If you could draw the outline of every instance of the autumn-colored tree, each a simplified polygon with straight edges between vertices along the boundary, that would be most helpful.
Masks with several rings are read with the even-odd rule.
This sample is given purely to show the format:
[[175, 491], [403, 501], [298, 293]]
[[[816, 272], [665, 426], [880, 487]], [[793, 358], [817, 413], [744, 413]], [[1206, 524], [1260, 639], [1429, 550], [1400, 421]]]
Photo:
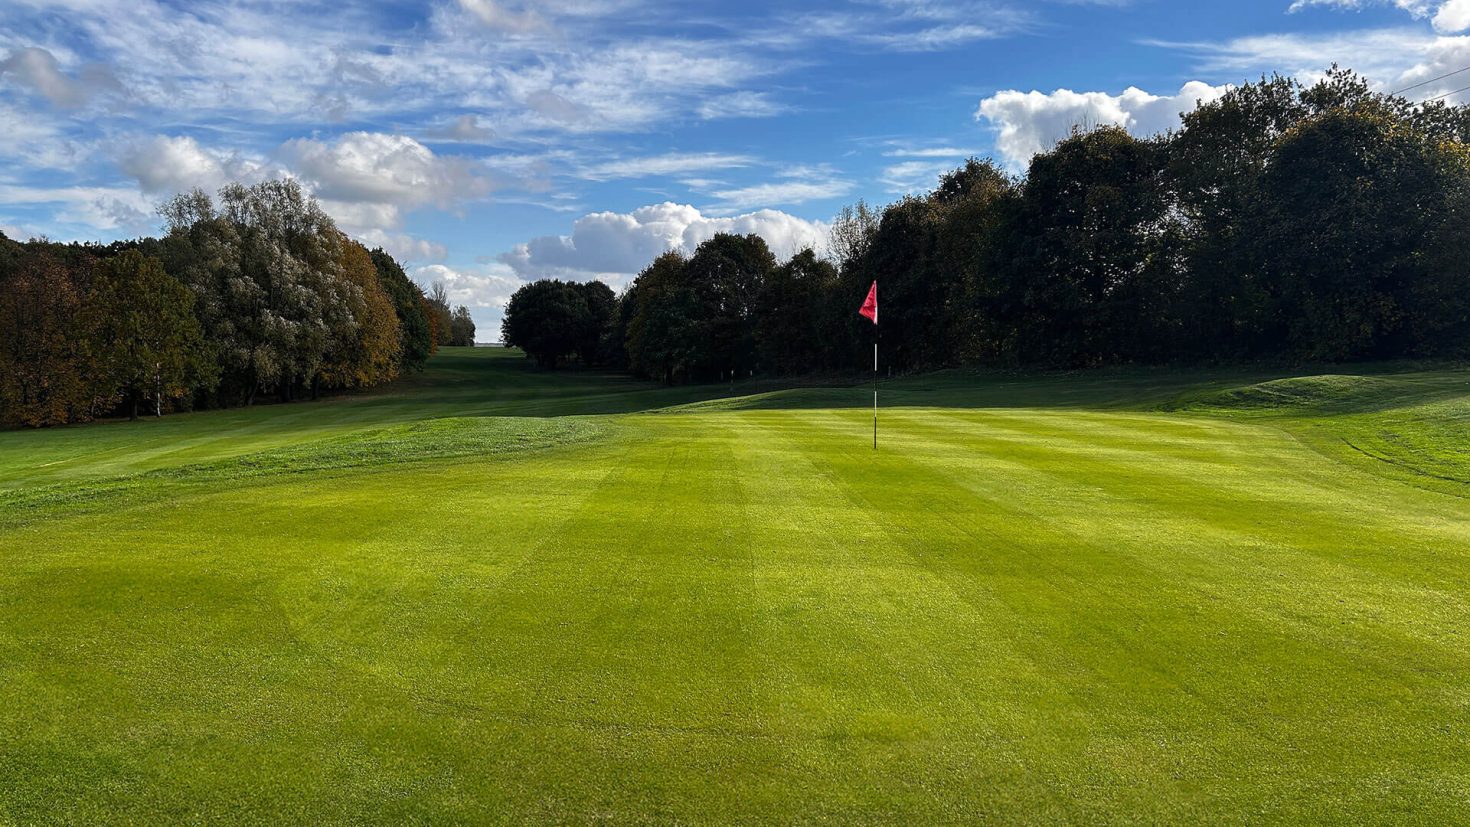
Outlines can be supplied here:
[[30, 247], [11, 259], [0, 275], [0, 415], [7, 424], [34, 427], [88, 421], [116, 404], [117, 394], [99, 379], [88, 351], [94, 339], [81, 312], [82, 304], [81, 275], [45, 250]]
[[400, 361], [402, 370], [420, 370], [435, 346], [429, 316], [426, 310], [422, 290], [405, 274], [401, 266], [387, 253], [380, 248], [373, 250], [370, 254], [381, 285], [392, 301], [398, 318], [400, 334]]
[[194, 315], [194, 297], [190, 290], [165, 272], [160, 260], [130, 249], [100, 264], [81, 317], [94, 345], [90, 351], [91, 367], [113, 387], [118, 388], [133, 419], [137, 418], [140, 403], [147, 400], [155, 416], [162, 416], [166, 405], [191, 396], [196, 389], [212, 387], [220, 375], [212, 354], [206, 347], [198, 318]]
[[442, 282], [434, 282], [426, 294], [429, 310], [433, 316], [436, 347], [448, 346], [452, 344], [453, 324], [453, 318], [446, 287]]
[[321, 370], [321, 379], [324, 386], [342, 388], [365, 387], [392, 380], [397, 374], [401, 350], [399, 323], [393, 303], [381, 285], [371, 254], [361, 244], [341, 235], [338, 261], [340, 276], [346, 287], [346, 302], [353, 324], [340, 330], [331, 344]]

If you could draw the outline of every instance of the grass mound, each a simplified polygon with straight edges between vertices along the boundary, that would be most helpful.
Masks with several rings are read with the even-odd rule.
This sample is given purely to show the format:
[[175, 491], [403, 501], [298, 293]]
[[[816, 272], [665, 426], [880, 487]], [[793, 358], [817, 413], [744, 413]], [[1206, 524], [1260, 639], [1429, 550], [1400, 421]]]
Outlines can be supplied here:
[[1283, 378], [1240, 386], [1189, 394], [1164, 409], [1208, 416], [1264, 419], [1293, 433], [1323, 453], [1359, 467], [1462, 496], [1464, 483], [1470, 482], [1470, 381], [1464, 372], [1441, 370], [1359, 375], [1329, 374]]
[[1463, 485], [1470, 482], [1470, 395], [1464, 398], [1336, 417], [1321, 417], [1302, 420], [1299, 433], [1310, 443], [1351, 460], [1371, 459], [1376, 469], [1449, 493], [1465, 496]]
[[1177, 410], [1227, 413], [1231, 412], [1275, 414], [1321, 414], [1380, 409], [1393, 406], [1409, 390], [1401, 379], [1358, 375], [1328, 374], [1277, 379], [1208, 393], [1186, 400], [1176, 406]]
[[95, 502], [154, 487], [163, 482], [202, 483], [245, 480], [251, 478], [387, 466], [441, 459], [514, 454], [593, 441], [608, 429], [606, 422], [582, 417], [539, 418], [531, 417], [451, 417], [399, 424], [202, 463], [158, 469], [111, 478], [0, 491], [0, 524], [51, 506]]

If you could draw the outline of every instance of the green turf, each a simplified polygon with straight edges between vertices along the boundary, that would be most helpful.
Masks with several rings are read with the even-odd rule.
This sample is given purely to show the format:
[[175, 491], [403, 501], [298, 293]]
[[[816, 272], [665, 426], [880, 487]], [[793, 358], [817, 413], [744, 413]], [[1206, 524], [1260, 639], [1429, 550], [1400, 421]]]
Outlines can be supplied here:
[[1027, 377], [958, 371], [889, 382], [881, 451], [872, 452], [866, 389], [757, 387], [663, 389], [601, 374], [546, 375], [502, 351], [442, 354], [425, 374], [376, 395], [0, 436], [0, 823], [323, 822], [1368, 822], [1457, 823], [1470, 806], [1470, 372], [1402, 366], [1324, 373], [1131, 370]]

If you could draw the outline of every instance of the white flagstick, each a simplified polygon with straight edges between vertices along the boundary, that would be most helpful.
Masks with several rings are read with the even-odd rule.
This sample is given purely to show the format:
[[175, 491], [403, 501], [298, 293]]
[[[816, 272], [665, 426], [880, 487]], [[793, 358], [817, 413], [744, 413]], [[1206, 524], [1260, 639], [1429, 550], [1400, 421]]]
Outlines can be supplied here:
[[875, 452], [878, 447], [878, 346], [875, 333], [874, 354], [874, 436], [873, 445]]

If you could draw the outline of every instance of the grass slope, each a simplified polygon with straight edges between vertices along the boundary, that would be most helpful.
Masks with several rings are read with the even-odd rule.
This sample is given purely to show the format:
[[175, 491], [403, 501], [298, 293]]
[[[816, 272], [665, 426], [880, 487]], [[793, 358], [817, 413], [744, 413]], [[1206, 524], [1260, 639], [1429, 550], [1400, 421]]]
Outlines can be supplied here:
[[[930, 821], [1077, 822], [1459, 821], [1470, 803], [1470, 510], [1462, 496], [1466, 374], [1385, 367], [1367, 380], [1296, 378], [1147, 371], [1026, 378], [955, 372], [891, 383], [881, 452], [870, 450], [865, 389], [787, 390], [692, 406], [715, 389], [661, 390], [607, 377], [539, 375], [505, 353], [478, 351], [445, 356], [409, 387], [342, 401], [0, 436], [0, 486], [86, 491], [125, 475], [134, 492], [97, 507], [61, 498], [0, 506], [26, 515], [0, 528], [0, 822], [427, 821]], [[1374, 438], [1389, 462], [1339, 444]]]

